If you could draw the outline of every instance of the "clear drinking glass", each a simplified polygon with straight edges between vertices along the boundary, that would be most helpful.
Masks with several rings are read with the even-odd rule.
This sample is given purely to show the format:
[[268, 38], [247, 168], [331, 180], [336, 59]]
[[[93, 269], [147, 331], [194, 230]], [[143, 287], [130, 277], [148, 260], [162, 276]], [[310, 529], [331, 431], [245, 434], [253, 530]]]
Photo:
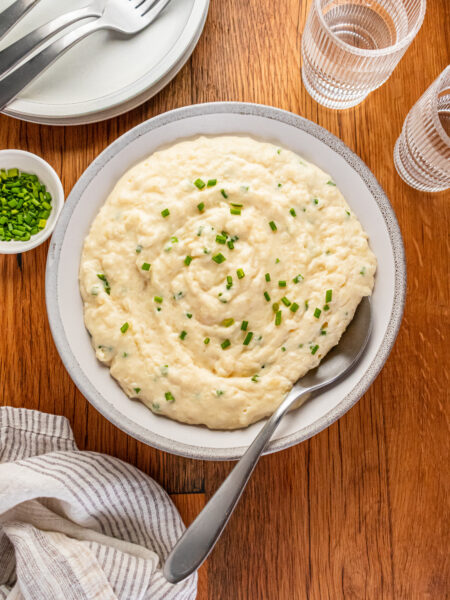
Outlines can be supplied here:
[[431, 85], [411, 109], [404, 122], [401, 134], [397, 140], [394, 150], [394, 161], [397, 172], [404, 181], [414, 188], [432, 192], [445, 190], [450, 188], [450, 64]]
[[319, 103], [329, 108], [342, 109], [357, 105], [372, 91], [379, 87], [387, 80], [421, 27], [426, 9], [426, 0], [313, 0], [311, 5], [302, 39], [302, 80], [309, 94]]

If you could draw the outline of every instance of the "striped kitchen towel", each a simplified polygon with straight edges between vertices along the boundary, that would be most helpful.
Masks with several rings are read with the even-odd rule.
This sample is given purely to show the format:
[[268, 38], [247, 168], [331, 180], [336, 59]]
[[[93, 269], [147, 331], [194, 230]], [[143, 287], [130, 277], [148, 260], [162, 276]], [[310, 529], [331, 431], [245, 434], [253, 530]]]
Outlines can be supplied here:
[[17, 600], [157, 600], [192, 599], [196, 598], [197, 580], [196, 574], [178, 585], [169, 584], [162, 575], [162, 566], [169, 552], [184, 531], [184, 525], [169, 496], [147, 475], [118, 459], [92, 452], [78, 451], [69, 423], [65, 418], [30, 410], [2, 407], [0, 413], [0, 599]]

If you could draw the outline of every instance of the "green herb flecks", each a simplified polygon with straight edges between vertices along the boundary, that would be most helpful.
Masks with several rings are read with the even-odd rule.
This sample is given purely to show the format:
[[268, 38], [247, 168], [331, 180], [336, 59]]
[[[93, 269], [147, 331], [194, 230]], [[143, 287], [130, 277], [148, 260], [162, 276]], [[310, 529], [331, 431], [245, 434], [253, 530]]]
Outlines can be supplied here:
[[167, 402], [171, 403], [175, 402], [175, 398], [171, 392], [169, 391], [165, 393], [165, 398]]
[[103, 282], [104, 286], [104, 289], [107, 294], [110, 295], [111, 289], [111, 288], [105, 274], [101, 273], [102, 274], [97, 274], [98, 279], [99, 279]]
[[232, 326], [235, 322], [234, 318], [225, 318], [221, 323], [222, 326], [224, 327], [228, 327]]
[[145, 271], [149, 271], [151, 266], [150, 263], [144, 262], [141, 267], [141, 269]]
[[231, 343], [229, 339], [225, 339], [221, 344], [222, 349], [224, 350], [231, 346]]
[[218, 253], [218, 254], [212, 257], [212, 259], [215, 263], [220, 264], [224, 262], [225, 262], [226, 258], [225, 257], [222, 253]]
[[194, 185], [200, 190], [202, 190], [206, 185], [204, 181], [201, 179], [199, 178], [194, 181]]
[[0, 240], [5, 242], [18, 241], [26, 242], [33, 236], [46, 227], [47, 222], [52, 210], [52, 195], [46, 190], [46, 186], [41, 183], [36, 175], [21, 172], [16, 168], [7, 169], [0, 169]]
[[243, 345], [247, 346], [249, 345], [251, 341], [253, 336], [253, 332], [248, 332], [243, 342]]
[[241, 279], [245, 277], [245, 274], [242, 268], [240, 268], [236, 271], [238, 279]]
[[277, 231], [277, 226], [275, 222], [274, 221], [270, 221], [269, 224], [270, 227], [273, 232]]
[[126, 332], [129, 328], [129, 324], [130, 323], [126, 322], [120, 327], [120, 332], [121, 330], [122, 334], [125, 334]]

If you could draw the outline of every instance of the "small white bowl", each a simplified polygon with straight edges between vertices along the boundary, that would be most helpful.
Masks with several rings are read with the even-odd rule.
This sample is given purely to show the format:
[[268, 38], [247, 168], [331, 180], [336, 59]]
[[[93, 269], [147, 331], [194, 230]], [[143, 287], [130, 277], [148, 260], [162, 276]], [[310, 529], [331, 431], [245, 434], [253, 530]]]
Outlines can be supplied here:
[[53, 168], [45, 161], [37, 155], [21, 150], [16, 150], [8, 149], [0, 151], [0, 169], [7, 169], [16, 168], [26, 173], [35, 174], [46, 187], [52, 198], [52, 209], [45, 228], [33, 236], [27, 241], [0, 241], [0, 254], [12, 254], [23, 253], [36, 247], [45, 241], [52, 233], [64, 204], [64, 192], [61, 181]]

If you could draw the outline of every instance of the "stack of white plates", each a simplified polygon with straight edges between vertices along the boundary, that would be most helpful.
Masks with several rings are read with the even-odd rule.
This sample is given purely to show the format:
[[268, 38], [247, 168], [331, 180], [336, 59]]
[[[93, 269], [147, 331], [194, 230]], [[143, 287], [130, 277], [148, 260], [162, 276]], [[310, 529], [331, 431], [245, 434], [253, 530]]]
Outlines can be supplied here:
[[[209, 0], [172, 0], [156, 21], [138, 35], [128, 38], [109, 31], [98, 32], [81, 42], [59, 59], [22, 92], [4, 111], [8, 115], [24, 120], [51, 125], [70, 125], [94, 122], [110, 118], [136, 107], [160, 91], [179, 71], [192, 53], [202, 32], [208, 11]], [[41, 0], [1, 43], [2, 48], [36, 27], [63, 13], [87, 5], [89, 0]]]

